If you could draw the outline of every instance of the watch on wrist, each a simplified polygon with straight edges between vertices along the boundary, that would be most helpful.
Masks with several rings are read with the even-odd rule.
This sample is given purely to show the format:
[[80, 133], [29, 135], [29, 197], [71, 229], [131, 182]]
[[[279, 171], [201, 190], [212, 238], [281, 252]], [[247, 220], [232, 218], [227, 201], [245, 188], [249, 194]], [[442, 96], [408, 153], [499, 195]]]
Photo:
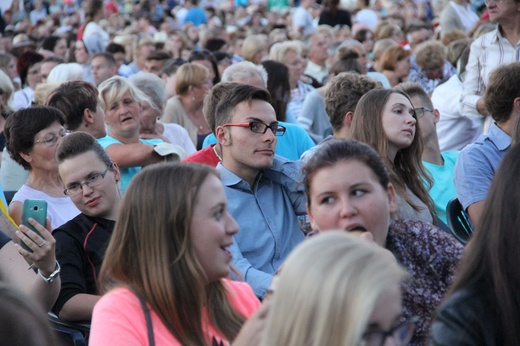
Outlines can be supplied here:
[[61, 268], [57, 260], [56, 262], [56, 266], [54, 271], [47, 277], [44, 276], [38, 268], [38, 274], [42, 279], [48, 283], [52, 283], [58, 276], [60, 274]]

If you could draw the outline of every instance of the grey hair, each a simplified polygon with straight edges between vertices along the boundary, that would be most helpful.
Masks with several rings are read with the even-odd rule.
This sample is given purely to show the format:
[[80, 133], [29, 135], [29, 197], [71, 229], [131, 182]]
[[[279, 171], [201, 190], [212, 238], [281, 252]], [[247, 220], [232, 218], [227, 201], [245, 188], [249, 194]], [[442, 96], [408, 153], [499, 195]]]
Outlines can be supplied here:
[[258, 74], [262, 79], [266, 88], [267, 88], [268, 76], [267, 72], [262, 65], [256, 65], [251, 62], [247, 61], [243, 61], [238, 63], [231, 65], [225, 69], [222, 75], [221, 80], [223, 82], [236, 82], [240, 79], [242, 81], [253, 77]]
[[150, 98], [152, 108], [161, 111], [164, 109], [164, 105], [167, 99], [166, 94], [164, 81], [159, 77], [152, 73], [143, 73], [145, 72], [131, 75], [128, 79], [135, 87], [139, 89]]

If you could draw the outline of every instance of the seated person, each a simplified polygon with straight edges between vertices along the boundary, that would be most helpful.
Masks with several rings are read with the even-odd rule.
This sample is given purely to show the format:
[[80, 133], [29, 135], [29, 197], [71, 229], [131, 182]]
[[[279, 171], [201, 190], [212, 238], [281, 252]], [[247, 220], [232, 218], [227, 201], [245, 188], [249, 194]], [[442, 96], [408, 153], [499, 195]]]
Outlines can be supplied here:
[[[260, 298], [264, 297], [273, 275], [289, 253], [305, 237], [299, 227], [298, 216], [305, 216], [305, 200], [300, 182], [300, 162], [290, 161], [275, 155], [277, 137], [285, 134], [285, 127], [279, 125], [273, 108], [269, 103], [269, 94], [266, 90], [239, 83], [223, 83], [214, 87], [207, 96], [209, 104], [215, 96], [219, 100], [215, 110], [215, 132], [222, 155], [222, 161], [216, 166], [221, 175], [229, 203], [228, 207], [231, 214], [237, 221], [241, 229], [240, 233], [234, 235], [234, 244], [229, 248], [233, 256], [233, 263]], [[224, 98], [219, 97], [221, 88], [230, 88]]]
[[52, 107], [37, 106], [22, 109], [14, 113], [7, 119], [5, 130], [7, 142], [7, 148], [11, 157], [19, 164], [29, 171], [29, 176], [26, 182], [13, 197], [12, 201], [9, 207], [9, 213], [16, 224], [21, 224], [23, 202], [27, 199], [36, 199], [48, 201], [47, 214], [50, 220], [52, 229], [56, 228], [73, 218], [80, 212], [68, 196], [63, 195], [63, 186], [58, 174], [58, 165], [55, 155], [57, 147], [67, 133], [64, 127], [65, 117], [62, 112]]
[[477, 141], [463, 149], [460, 153], [456, 163], [454, 178], [458, 198], [463, 207], [468, 213], [473, 225], [477, 225], [491, 181], [503, 157], [511, 145], [511, 138], [515, 121], [520, 115], [520, 73], [520, 61], [499, 67], [491, 73], [485, 95], [485, 106], [495, 122], [491, 127], [488, 134], [480, 136]]
[[118, 183], [121, 178], [117, 164], [113, 163], [94, 137], [84, 132], [76, 132], [66, 137], [58, 148], [57, 155], [59, 166], [59, 172], [65, 192], [82, 213], [53, 231], [56, 242], [56, 255], [62, 269], [61, 291], [52, 311], [62, 320], [71, 321], [90, 321], [94, 305], [99, 299], [97, 283], [97, 279], [108, 243], [113, 230], [119, 206], [120, 198]]
[[[290, 346], [313, 345], [341, 346], [350, 345], [388, 345], [389, 338], [393, 338], [393, 345], [407, 345], [413, 335], [415, 324], [413, 318], [401, 322], [402, 309], [401, 282], [406, 276], [404, 269], [399, 265], [388, 251], [372, 243], [341, 231], [331, 231], [311, 237], [296, 248], [288, 257], [284, 264], [280, 274], [276, 277], [269, 300], [270, 307], [262, 335], [262, 346]], [[304, 325], [305, 333], [301, 332]]]
[[[281, 156], [290, 160], [298, 160], [301, 154], [310, 148], [314, 146], [312, 139], [299, 125], [288, 123], [279, 119], [278, 113], [277, 117], [279, 124], [287, 128], [284, 136], [279, 137], [275, 152], [276, 154]], [[241, 83], [257, 87], [263, 89], [267, 89], [268, 85], [268, 76], [265, 68], [260, 65], [255, 65], [250, 62], [245, 61], [232, 65], [225, 70], [221, 81], [226, 82]], [[214, 133], [215, 128], [214, 109], [206, 106], [206, 102], [203, 108], [203, 113], [209, 125], [213, 132], [205, 138], [202, 149], [208, 152], [213, 151], [220, 155], [220, 151], [219, 146], [213, 145], [217, 142]], [[270, 102], [274, 109], [277, 101], [272, 98]], [[190, 158], [188, 161], [195, 161]]]
[[452, 76], [445, 82], [436, 87], [431, 95], [431, 99], [435, 109], [439, 110], [442, 116], [436, 126], [441, 151], [456, 150], [461, 150], [469, 144], [474, 142], [482, 132], [481, 127], [481, 122], [482, 116], [475, 117], [462, 114], [460, 102], [463, 86], [463, 79], [465, 75], [469, 54], [469, 48], [470, 42], [467, 42], [466, 47], [457, 61], [457, 73]]
[[[323, 145], [304, 166], [304, 183], [307, 199], [307, 209], [312, 229], [321, 232], [333, 230], [341, 230], [359, 235], [390, 251], [395, 257], [399, 264], [406, 268], [411, 278], [403, 287], [403, 314], [400, 320], [404, 321], [418, 315], [417, 330], [409, 345], [424, 345], [427, 339], [433, 315], [450, 286], [454, 277], [456, 266], [464, 248], [452, 237], [429, 223], [416, 220], [392, 220], [391, 215], [397, 211], [396, 192], [389, 173], [382, 158], [367, 145], [357, 141], [334, 140]], [[326, 250], [322, 255], [327, 256]]]
[[439, 309], [432, 326], [430, 345], [520, 345], [520, 331], [516, 328], [520, 323], [520, 305], [518, 297], [518, 283], [520, 279], [518, 251], [520, 240], [518, 236], [518, 226], [520, 222], [520, 185], [517, 180], [520, 173], [520, 147], [516, 144], [503, 159], [493, 179], [480, 216], [480, 221], [476, 226], [470, 242], [466, 249], [454, 283], [449, 294]]
[[100, 84], [99, 91], [100, 105], [105, 114], [105, 121], [110, 129], [109, 135], [97, 140], [107, 152], [112, 161], [116, 163], [121, 171], [121, 189], [124, 192], [132, 177], [144, 166], [164, 160], [154, 149], [154, 145], [164, 142], [159, 139], [154, 139], [148, 140], [140, 139], [141, 103], [150, 103], [147, 96], [126, 79], [126, 78], [115, 76]]
[[439, 218], [446, 224], [446, 209], [448, 202], [456, 196], [456, 192], [453, 177], [456, 160], [460, 151], [451, 151], [441, 152], [437, 135], [436, 126], [441, 116], [439, 110], [435, 109], [430, 98], [418, 83], [406, 82], [398, 85], [395, 89], [405, 92], [410, 98], [415, 109], [418, 126], [421, 128], [420, 134], [423, 141], [423, 148], [421, 157], [423, 165], [430, 174], [433, 180], [431, 186], [426, 185], [430, 196], [435, 205], [435, 210]]

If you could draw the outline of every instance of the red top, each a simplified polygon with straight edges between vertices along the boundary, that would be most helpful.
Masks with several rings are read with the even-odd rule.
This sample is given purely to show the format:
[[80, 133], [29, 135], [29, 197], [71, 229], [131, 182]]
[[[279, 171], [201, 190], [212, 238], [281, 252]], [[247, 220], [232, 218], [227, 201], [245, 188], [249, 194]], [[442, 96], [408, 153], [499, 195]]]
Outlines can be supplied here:
[[183, 159], [182, 162], [191, 162], [209, 165], [209, 166], [216, 167], [220, 161], [220, 159], [216, 155], [213, 149], [213, 147], [217, 144], [213, 144], [196, 152]]

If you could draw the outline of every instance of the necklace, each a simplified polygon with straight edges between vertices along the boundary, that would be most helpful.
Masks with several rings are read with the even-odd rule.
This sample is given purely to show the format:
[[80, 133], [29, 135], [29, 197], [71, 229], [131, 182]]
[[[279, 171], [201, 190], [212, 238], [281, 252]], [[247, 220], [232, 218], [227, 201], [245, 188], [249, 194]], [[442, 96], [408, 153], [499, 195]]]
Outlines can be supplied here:
[[206, 121], [203, 117], [202, 120], [201, 120], [199, 116], [192, 114], [188, 113], [188, 115], [192, 124], [196, 127], [199, 134], [205, 134], [205, 131], [204, 131], [207, 126]]
[[213, 151], [219, 160], [222, 161], [222, 159], [218, 153], [217, 154], [216, 147], [216, 143], [212, 148]]

